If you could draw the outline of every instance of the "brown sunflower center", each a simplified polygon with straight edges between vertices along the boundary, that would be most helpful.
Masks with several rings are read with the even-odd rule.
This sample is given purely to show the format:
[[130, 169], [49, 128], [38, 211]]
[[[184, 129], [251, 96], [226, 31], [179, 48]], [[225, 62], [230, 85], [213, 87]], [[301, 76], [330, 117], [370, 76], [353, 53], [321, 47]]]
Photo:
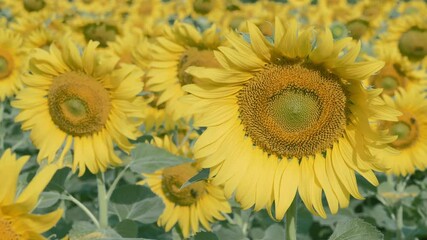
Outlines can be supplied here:
[[388, 122], [384, 123], [384, 127], [389, 129], [391, 135], [397, 135], [398, 138], [393, 142], [390, 145], [397, 149], [401, 149], [409, 147], [415, 143], [418, 138], [419, 132], [419, 127], [416, 118], [411, 114], [403, 111], [403, 115], [399, 117], [398, 122]]
[[383, 88], [383, 94], [388, 94], [386, 95], [394, 96], [395, 92], [398, 88], [399, 87], [405, 87], [407, 83], [407, 79], [404, 75], [404, 73], [400, 70], [400, 66], [397, 64], [386, 64], [382, 70], [378, 74], [371, 77], [371, 81], [376, 88]]
[[368, 31], [369, 27], [369, 22], [361, 19], [356, 19], [347, 23], [346, 26], [349, 32], [349, 35], [353, 38], [357, 40], [359, 39]]
[[193, 4], [193, 8], [196, 13], [202, 14], [206, 14], [210, 12], [214, 7], [214, 1], [212, 0], [195, 0]]
[[40, 10], [44, 8], [46, 4], [44, 0], [23, 0], [23, 4], [25, 9], [29, 12], [39, 11]]
[[105, 23], [92, 23], [85, 25], [83, 28], [83, 33], [85, 37], [86, 41], [92, 40], [100, 42], [100, 47], [107, 47], [107, 42], [110, 41], [114, 41], [118, 32], [118, 30], [116, 26]]
[[4, 219], [0, 217], [0, 235], [2, 240], [19, 240], [21, 239], [21, 235], [16, 233], [12, 227], [12, 222], [9, 220]]
[[282, 65], [270, 65], [256, 75], [252, 81], [245, 85], [238, 95], [238, 101], [240, 116], [246, 133], [255, 144], [270, 154], [274, 154], [278, 156], [297, 157], [312, 155], [322, 152], [332, 145], [343, 134], [347, 121], [347, 100], [346, 93], [340, 79], [323, 68], [312, 64], [294, 63], [286, 63]]
[[178, 67], [178, 77], [179, 81], [182, 86], [193, 83], [193, 77], [189, 74], [185, 72], [189, 66], [208, 67], [220, 67], [219, 63], [216, 59], [212, 50], [199, 50], [196, 48], [190, 48], [182, 54]]
[[14, 63], [10, 54], [0, 52], [0, 80], [1, 80], [8, 77], [13, 71], [14, 65]]
[[49, 112], [53, 121], [60, 129], [68, 134], [75, 136], [79, 136], [88, 135], [99, 131], [104, 127], [109, 115], [111, 106], [108, 93], [102, 85], [94, 79], [82, 73], [68, 72], [56, 77], [53, 81], [53, 83], [49, 90], [48, 98]]
[[427, 29], [420, 29], [415, 27], [402, 34], [399, 40], [398, 46], [400, 51], [403, 56], [407, 56], [410, 60], [417, 61], [423, 59], [427, 54]]
[[180, 189], [182, 185], [192, 177], [197, 174], [197, 170], [189, 163], [171, 167], [167, 168], [163, 170], [162, 179], [162, 189], [166, 197], [171, 201], [178, 205], [183, 206], [187, 206], [191, 205], [197, 201], [205, 192], [206, 182], [204, 181], [199, 181], [192, 184], [182, 189]]

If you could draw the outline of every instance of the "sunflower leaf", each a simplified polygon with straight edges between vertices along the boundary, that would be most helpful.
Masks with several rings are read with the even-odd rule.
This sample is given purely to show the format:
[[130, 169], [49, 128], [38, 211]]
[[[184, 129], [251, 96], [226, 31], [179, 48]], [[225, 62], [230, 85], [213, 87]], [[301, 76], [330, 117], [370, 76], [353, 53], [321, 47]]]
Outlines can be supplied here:
[[192, 161], [191, 159], [175, 155], [165, 150], [145, 143], [141, 143], [136, 145], [135, 149], [131, 151], [132, 160], [130, 164], [130, 168], [133, 172], [141, 174], [142, 173], [151, 173], [157, 170], [168, 167], [173, 166]]
[[186, 187], [193, 183], [200, 181], [205, 180], [209, 178], [210, 170], [211, 169], [202, 169], [202, 170], [192, 177], [186, 182], [181, 186], [180, 190], [181, 190]]
[[328, 240], [360, 240], [369, 239], [376, 240], [385, 239], [382, 233], [376, 229], [376, 227], [358, 218], [356, 218], [343, 222], [339, 222], [333, 233]]

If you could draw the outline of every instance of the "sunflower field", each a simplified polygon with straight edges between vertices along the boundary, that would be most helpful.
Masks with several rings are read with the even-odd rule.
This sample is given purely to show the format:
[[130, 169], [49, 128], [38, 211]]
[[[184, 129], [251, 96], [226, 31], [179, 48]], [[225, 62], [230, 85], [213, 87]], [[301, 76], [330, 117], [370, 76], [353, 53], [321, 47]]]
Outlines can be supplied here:
[[93, 239], [228, 240], [328, 240], [427, 239], [427, 1], [423, 0], [0, 0], [0, 240], [89, 240]]

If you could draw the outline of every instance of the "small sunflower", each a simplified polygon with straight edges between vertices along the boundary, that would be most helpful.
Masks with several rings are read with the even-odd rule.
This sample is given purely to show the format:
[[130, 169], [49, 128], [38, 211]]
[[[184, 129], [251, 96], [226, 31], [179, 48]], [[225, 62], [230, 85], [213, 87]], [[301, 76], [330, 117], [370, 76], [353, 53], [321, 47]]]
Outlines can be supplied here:
[[379, 96], [381, 90], [365, 90], [360, 82], [382, 68], [383, 61], [355, 62], [360, 50], [360, 43], [355, 43], [348, 37], [334, 43], [330, 30], [318, 31], [309, 27], [298, 30], [296, 22], [292, 21], [287, 27], [276, 17], [274, 45], [267, 41], [255, 25], [248, 23], [250, 43], [232, 33], [226, 37], [234, 48], [220, 46], [216, 56], [223, 68], [191, 67], [186, 71], [194, 77], [215, 83], [209, 86], [187, 85], [183, 89], [192, 94], [184, 97], [184, 101], [194, 103], [193, 110], [201, 114], [194, 124], [207, 127], [195, 144], [195, 157], [202, 168], [211, 168], [211, 176], [215, 185], [223, 185], [227, 196], [232, 196], [234, 191], [236, 198], [245, 209], [252, 207], [256, 210], [266, 207], [269, 211], [274, 203], [276, 219], [282, 219], [298, 191], [307, 208], [314, 214], [326, 217], [322, 202], [322, 192], [324, 192], [331, 212], [336, 213], [339, 207], [348, 207], [350, 195], [359, 199], [363, 198], [357, 189], [356, 171], [375, 186], [378, 182], [372, 170], [385, 171], [384, 163], [374, 158], [367, 147], [379, 148], [394, 138], [377, 134], [369, 125], [369, 120], [381, 119], [395, 121], [399, 112], [385, 105]]
[[217, 33], [217, 29], [214, 25], [201, 34], [192, 25], [176, 22], [172, 28], [166, 30], [165, 36], [157, 38], [155, 43], [151, 44], [152, 60], [147, 75], [148, 79], [147, 86], [149, 90], [160, 94], [156, 105], [166, 104], [166, 110], [174, 113], [175, 120], [183, 116], [188, 106], [176, 100], [185, 94], [181, 86], [193, 83], [193, 78], [184, 71], [190, 66], [216, 67], [220, 65], [214, 56], [214, 51], [221, 43]]
[[[159, 196], [163, 201], [165, 205], [165, 210], [159, 218], [157, 223], [165, 228], [166, 231], [170, 231], [177, 222], [182, 230], [183, 237], [186, 238], [200, 230], [200, 224], [206, 230], [211, 231], [210, 223], [216, 220], [224, 220], [222, 213], [231, 213], [231, 208], [225, 196], [222, 188], [214, 185], [208, 180], [203, 180], [192, 184], [182, 189], [180, 189], [183, 184], [200, 171], [195, 163], [187, 163], [162, 169], [150, 174], [144, 174], [145, 179], [137, 184], [147, 184], [155, 194]], [[155, 138], [155, 145], [164, 148], [174, 154], [189, 156], [188, 148], [177, 147], [168, 136], [163, 139]]]
[[418, 14], [408, 15], [399, 17], [391, 21], [389, 21], [388, 25], [387, 33], [382, 36], [382, 40], [383, 42], [392, 44], [394, 47], [398, 49], [401, 55], [407, 57], [412, 61], [420, 61], [424, 59], [427, 54], [427, 17]]
[[2, 101], [7, 97], [14, 95], [22, 86], [22, 82], [20, 78], [20, 75], [26, 55], [25, 51], [22, 50], [22, 38], [17, 34], [10, 30], [4, 29], [0, 29], [0, 101]]
[[63, 210], [59, 209], [50, 213], [42, 215], [37, 215], [31, 213], [36, 206], [38, 201], [39, 195], [50, 181], [58, 168], [54, 165], [50, 165], [43, 167], [25, 188], [22, 192], [18, 193], [17, 188], [19, 174], [29, 157], [27, 156], [16, 159], [16, 155], [12, 154], [11, 149], [7, 149], [0, 158], [0, 181], [3, 185], [0, 189], [0, 231], [1, 239], [27, 239], [36, 240], [45, 239], [41, 234], [47, 231], [54, 226], [62, 216]]
[[407, 58], [400, 55], [397, 49], [389, 45], [377, 44], [375, 47], [376, 58], [385, 62], [385, 65], [377, 74], [370, 77], [369, 84], [376, 88], [383, 88], [383, 94], [393, 96], [396, 90], [399, 88], [409, 89], [426, 87], [427, 79], [426, 70], [421, 67], [415, 67]]
[[[16, 116], [16, 121], [22, 122], [22, 130], [31, 130], [31, 138], [35, 146], [40, 149], [38, 161], [47, 158], [49, 163], [53, 161], [57, 153], [61, 153], [59, 161], [63, 160], [64, 155], [72, 148], [74, 150], [73, 171], [79, 166], [81, 176], [85, 171], [86, 167], [93, 173], [106, 170], [109, 165], [119, 165], [121, 161], [114, 152], [113, 143], [117, 144], [123, 151], [128, 152], [132, 149], [132, 145], [127, 139], [136, 139], [140, 134], [138, 127], [141, 123], [143, 116], [144, 102], [142, 98], [136, 96], [143, 89], [143, 84], [140, 79], [143, 73], [135, 66], [124, 64], [117, 68], [118, 58], [106, 58], [95, 50], [99, 43], [90, 41], [88, 45], [80, 55], [79, 49], [70, 41], [66, 41], [60, 50], [53, 44], [50, 48], [50, 53], [39, 48], [30, 60], [30, 68], [31, 74], [24, 75], [23, 80], [27, 87], [21, 91], [12, 105], [22, 111]], [[62, 152], [58, 151], [62, 148]]]
[[334, 8], [334, 13], [332, 14], [336, 16], [332, 19], [345, 23], [346, 28], [348, 31], [349, 36], [357, 40], [361, 39], [368, 40], [374, 36], [389, 12], [392, 6], [393, 6], [390, 1], [383, 1], [385, 2], [365, 0], [363, 1], [358, 1], [355, 5], [350, 7], [346, 6], [344, 12], [342, 7], [338, 8]]
[[388, 151], [377, 151], [377, 157], [388, 162], [390, 169], [388, 173], [396, 175], [402, 175], [413, 174], [415, 169], [424, 170], [427, 166], [427, 107], [426, 94], [420, 90], [414, 89], [407, 91], [403, 89], [399, 89], [396, 93], [394, 99], [388, 96], [383, 96], [387, 104], [397, 109], [403, 113], [399, 118], [397, 122], [393, 122], [383, 121], [379, 123], [379, 130], [388, 129], [391, 135], [397, 135], [397, 139], [389, 144], [392, 148], [399, 150], [398, 154]]

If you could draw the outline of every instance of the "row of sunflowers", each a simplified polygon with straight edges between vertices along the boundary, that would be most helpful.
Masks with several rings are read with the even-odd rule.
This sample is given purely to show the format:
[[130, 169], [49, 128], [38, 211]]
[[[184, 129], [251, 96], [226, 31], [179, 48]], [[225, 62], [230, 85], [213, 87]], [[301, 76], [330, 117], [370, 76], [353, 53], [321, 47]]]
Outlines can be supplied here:
[[427, 5], [426, 1], [328, 0], [248, 1], [238, 0], [21, 0], [0, 0], [0, 239], [205, 239], [424, 239], [427, 235], [427, 178], [424, 171], [427, 166], [427, 105], [425, 89], [427, 80]]

